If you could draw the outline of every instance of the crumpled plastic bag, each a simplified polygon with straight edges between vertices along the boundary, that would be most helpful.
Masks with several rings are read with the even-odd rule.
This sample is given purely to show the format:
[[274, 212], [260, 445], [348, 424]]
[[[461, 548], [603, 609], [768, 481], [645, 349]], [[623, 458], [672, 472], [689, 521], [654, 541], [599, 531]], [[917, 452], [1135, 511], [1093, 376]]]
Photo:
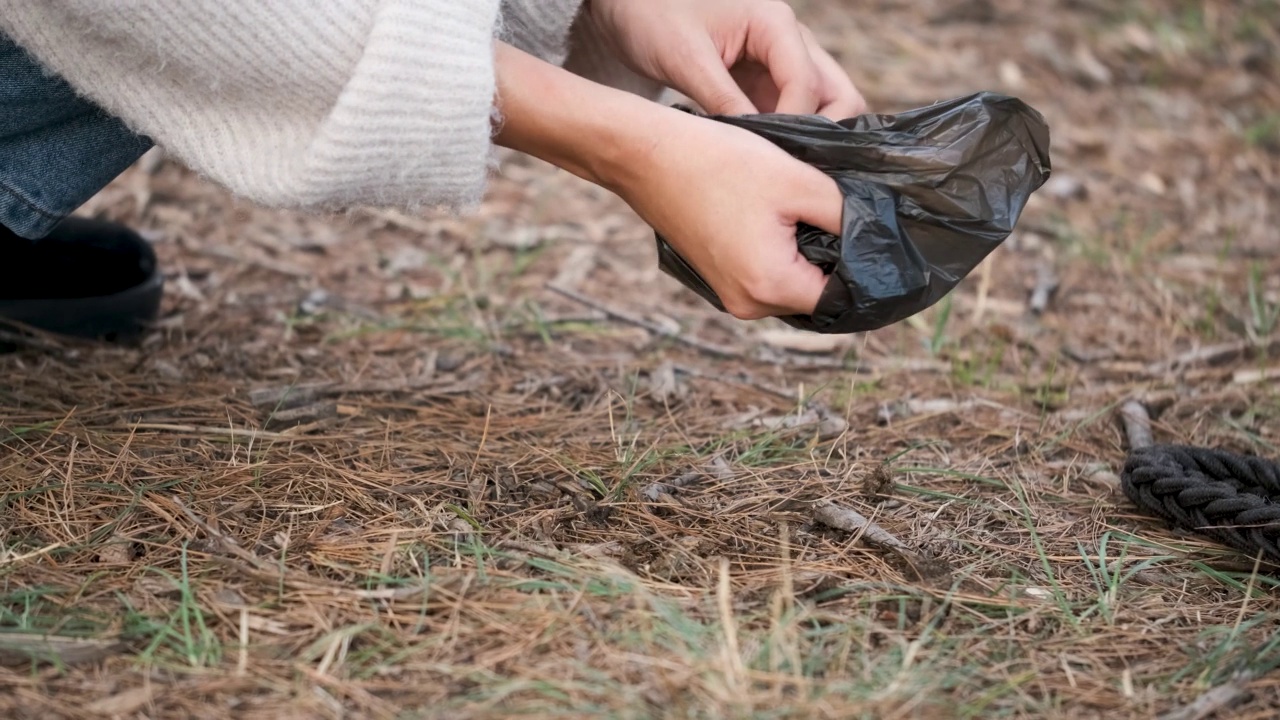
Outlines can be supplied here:
[[[819, 116], [769, 114], [709, 117], [758, 134], [835, 179], [844, 196], [841, 238], [801, 223], [796, 236], [801, 255], [827, 272], [828, 280], [814, 315], [780, 318], [792, 327], [830, 334], [870, 331], [895, 323], [928, 308], [947, 294], [1011, 233], [1030, 195], [1047, 181], [1051, 171], [1048, 127], [1040, 114], [1020, 100], [996, 93], [984, 92], [895, 115], [865, 115], [838, 122]], [[658, 234], [659, 267], [722, 311], [723, 305], [708, 283]]]

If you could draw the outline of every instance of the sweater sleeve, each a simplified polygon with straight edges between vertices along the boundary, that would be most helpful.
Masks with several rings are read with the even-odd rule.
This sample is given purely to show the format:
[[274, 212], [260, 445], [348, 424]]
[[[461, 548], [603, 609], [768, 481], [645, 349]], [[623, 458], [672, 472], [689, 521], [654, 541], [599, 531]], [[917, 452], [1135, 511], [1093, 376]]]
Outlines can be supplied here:
[[502, 38], [519, 48], [555, 64], [563, 65], [569, 70], [588, 79], [651, 99], [657, 99], [665, 88], [660, 84], [638, 75], [624, 65], [585, 12], [580, 12], [581, 0], [502, 0]]
[[0, 28], [72, 86], [201, 174], [258, 203], [282, 207], [336, 209], [358, 205], [466, 207], [480, 200], [488, 169], [495, 88], [493, 44], [499, 25], [500, 0], [129, 0], [0, 0]]

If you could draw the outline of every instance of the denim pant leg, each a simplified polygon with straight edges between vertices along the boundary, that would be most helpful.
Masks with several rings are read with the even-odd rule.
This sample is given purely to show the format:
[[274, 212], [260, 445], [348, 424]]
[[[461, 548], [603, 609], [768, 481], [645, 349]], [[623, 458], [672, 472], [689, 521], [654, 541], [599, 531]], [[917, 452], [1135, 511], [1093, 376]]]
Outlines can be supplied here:
[[149, 138], [134, 135], [121, 121], [75, 93], [65, 81], [45, 70], [20, 47], [0, 32], [0, 224], [20, 236], [39, 239], [143, 155], [152, 146]]

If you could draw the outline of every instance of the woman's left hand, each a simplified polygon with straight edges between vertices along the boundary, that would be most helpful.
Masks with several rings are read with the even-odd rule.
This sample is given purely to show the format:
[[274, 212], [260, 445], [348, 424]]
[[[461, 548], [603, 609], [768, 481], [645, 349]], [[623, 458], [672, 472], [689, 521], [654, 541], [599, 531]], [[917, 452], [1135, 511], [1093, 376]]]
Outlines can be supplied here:
[[866, 112], [866, 103], [846, 73], [816, 41], [810, 30], [798, 21], [789, 4], [775, 0], [587, 0], [586, 20], [593, 23], [612, 43], [622, 60], [637, 72], [686, 94], [711, 114], [750, 114], [758, 112], [823, 115], [840, 120]]

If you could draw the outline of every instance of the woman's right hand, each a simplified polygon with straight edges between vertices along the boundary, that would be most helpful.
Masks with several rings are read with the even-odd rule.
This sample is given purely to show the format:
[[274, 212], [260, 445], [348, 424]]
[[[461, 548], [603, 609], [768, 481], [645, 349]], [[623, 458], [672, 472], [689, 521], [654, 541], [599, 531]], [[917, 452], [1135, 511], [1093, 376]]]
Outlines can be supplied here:
[[813, 313], [826, 283], [822, 271], [800, 255], [795, 234], [800, 221], [839, 235], [844, 198], [833, 180], [750, 132], [674, 109], [582, 79], [502, 43], [497, 52], [500, 116], [498, 143], [531, 154], [614, 191], [671, 244], [711, 286], [729, 312], [742, 319]]
[[765, 140], [737, 127], [663, 108], [661, 120], [653, 126], [653, 144], [607, 184], [678, 251], [716, 292], [728, 312], [741, 319], [813, 313], [826, 284], [825, 274], [801, 255], [796, 242], [797, 222], [804, 222], [837, 235], [841, 232], [843, 197], [833, 179], [797, 160]]

